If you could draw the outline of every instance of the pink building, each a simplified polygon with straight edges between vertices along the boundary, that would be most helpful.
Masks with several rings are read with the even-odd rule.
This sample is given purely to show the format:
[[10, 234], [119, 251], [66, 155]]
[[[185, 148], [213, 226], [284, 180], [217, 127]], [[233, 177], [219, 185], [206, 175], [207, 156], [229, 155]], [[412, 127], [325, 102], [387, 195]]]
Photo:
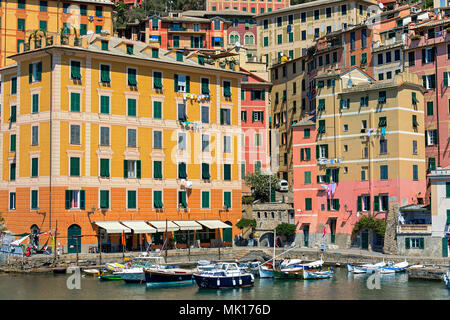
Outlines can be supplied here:
[[242, 138], [241, 142], [242, 148], [242, 176], [259, 171], [268, 169], [270, 164], [269, 157], [268, 125], [269, 105], [269, 92], [271, 84], [258, 76], [241, 68], [240, 71], [248, 73], [241, 83], [241, 118]]
[[219, 11], [229, 9], [231, 9], [249, 12], [255, 14], [259, 14], [273, 11], [287, 7], [290, 5], [290, 0], [260, 0], [256, 1], [242, 0], [206, 0], [205, 3], [206, 10], [211, 11]]
[[[411, 73], [416, 73], [422, 80], [426, 91], [424, 95], [424, 103], [426, 130], [425, 133], [426, 149], [427, 173], [439, 167], [447, 167], [450, 163], [450, 148], [448, 143], [450, 126], [450, 34], [450, 19], [437, 20], [433, 18], [417, 24], [410, 24], [410, 32], [406, 39], [405, 54], [406, 59], [405, 63]], [[426, 202], [430, 203], [431, 196], [429, 187], [426, 194]]]

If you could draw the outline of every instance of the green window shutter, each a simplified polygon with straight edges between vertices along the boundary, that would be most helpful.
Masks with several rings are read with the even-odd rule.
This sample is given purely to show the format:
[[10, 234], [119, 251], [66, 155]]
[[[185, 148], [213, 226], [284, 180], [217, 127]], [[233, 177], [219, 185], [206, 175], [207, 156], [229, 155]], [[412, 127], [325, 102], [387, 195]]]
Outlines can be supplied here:
[[76, 157], [71, 157], [70, 160], [70, 175], [73, 176], [80, 176], [80, 158]]
[[202, 179], [206, 179], [206, 180], [210, 179], [210, 174], [209, 170], [210, 168], [208, 163], [202, 163]]
[[11, 106], [11, 112], [10, 121], [12, 122], [16, 122], [16, 118], [17, 110], [16, 106]]
[[446, 182], [446, 198], [450, 198], [450, 182]]
[[379, 196], [374, 196], [374, 211], [378, 212], [379, 210]]
[[180, 162], [178, 165], [178, 178], [181, 179], [186, 179], [187, 177], [186, 167], [186, 163], [184, 162]]
[[100, 112], [103, 114], [109, 114], [109, 96], [101, 96], [100, 99], [101, 99], [101, 103]]
[[328, 145], [325, 145], [325, 158], [328, 158]]
[[331, 199], [328, 199], [327, 197], [327, 211], [331, 211]]
[[32, 83], [33, 79], [33, 65], [31, 62], [29, 65], [29, 72], [28, 70], [29, 78], [29, 83]]
[[152, 48], [152, 58], [158, 58], [159, 56], [159, 49], [157, 48]]
[[301, 151], [300, 156], [300, 160], [303, 161], [305, 157], [304, 156], [304, 148], [300, 148], [302, 149], [299, 151]]
[[246, 175], [246, 172], [245, 163], [242, 163], [241, 166], [241, 179], [245, 179]]
[[410, 238], [405, 238], [405, 249], [410, 249]]
[[85, 208], [85, 190], [80, 190], [80, 209], [84, 210]]
[[80, 24], [80, 35], [87, 35], [87, 25], [85, 24]]
[[10, 166], [10, 180], [13, 181], [15, 180], [16, 176], [16, 164], [14, 163], [13, 162]]
[[211, 93], [209, 91], [209, 79], [202, 78], [201, 83], [201, 93], [203, 94], [207, 94]]
[[38, 62], [37, 65], [36, 79], [37, 81], [41, 81], [42, 79], [42, 62]]
[[127, 208], [130, 209], [136, 209], [136, 191], [134, 190], [128, 190], [128, 203]]
[[16, 150], [16, 136], [15, 134], [11, 134], [10, 139], [10, 150], [11, 152], [15, 152]]
[[255, 161], [255, 172], [261, 172], [261, 161]]
[[136, 176], [139, 180], [141, 177], [141, 160], [137, 160], [136, 163]]
[[331, 181], [331, 169], [327, 168], [326, 171], [325, 182], [330, 183]]
[[155, 208], [161, 208], [163, 207], [162, 198], [162, 191], [154, 191], [153, 194], [153, 204]]
[[38, 209], [38, 190], [32, 190], [31, 193], [31, 209]]
[[132, 55], [133, 55], [133, 45], [131, 44], [127, 44], [126, 47], [127, 54]]
[[109, 190], [101, 190], [100, 193], [100, 208], [105, 209], [109, 208]]
[[11, 78], [11, 95], [17, 94], [17, 79], [18, 78], [15, 77]]
[[176, 52], [176, 60], [182, 62], [183, 60], [183, 53], [181, 52]]
[[427, 104], [427, 116], [432, 116], [434, 114], [434, 110], [433, 103], [432, 101], [428, 101]]
[[[450, 224], [450, 211], [448, 208], [446, 214], [447, 212], [447, 215], [446, 224]], [[450, 184], [450, 183], [449, 183], [447, 185], [446, 183], [447, 192], [449, 187], [448, 185]]]
[[428, 169], [429, 171], [437, 169], [436, 168], [436, 159], [434, 157], [430, 157], [429, 160], [429, 164]]
[[39, 112], [39, 94], [33, 94], [32, 99], [32, 113], [36, 113]]
[[162, 117], [162, 103], [159, 101], [154, 101], [153, 116], [153, 118], [157, 119], [161, 119]]
[[109, 42], [105, 40], [102, 40], [101, 43], [101, 49], [106, 51], [110, 48], [108, 48]]
[[188, 207], [187, 202], [186, 195], [186, 191], [180, 191], [179, 194], [179, 204], [181, 204], [183, 208], [187, 208]]
[[123, 171], [124, 169], [123, 173], [124, 171], [124, 178], [128, 178], [128, 160], [124, 160]]
[[311, 153], [310, 149], [311, 150], [310, 148], [306, 148], [305, 150], [306, 154], [306, 160], [311, 160]]
[[229, 81], [225, 81], [224, 84], [224, 97], [231, 97], [231, 83]]
[[304, 174], [304, 182], [305, 186], [307, 184], [311, 184], [311, 172], [309, 171], [305, 171]]
[[128, 85], [131, 86], [137, 86], [137, 82], [136, 73], [137, 73], [136, 69], [131, 68], [129, 69], [128, 70]]
[[442, 237], [442, 256], [444, 257], [448, 257], [448, 240], [445, 236], [443, 239]]
[[70, 111], [75, 112], [80, 112], [80, 93], [76, 93], [72, 92], [71, 95]]
[[128, 99], [128, 116], [132, 116], [135, 117], [137, 113], [136, 112], [136, 99]]
[[190, 76], [186, 76], [186, 89], [185, 87], [186, 93], [190, 93]]
[[25, 19], [18, 19], [18, 25], [17, 29], [20, 31], [25, 31]]
[[424, 238], [419, 238], [419, 249], [424, 249]]
[[154, 86], [155, 89], [162, 89], [162, 73], [160, 72], [154, 72], [153, 76]]
[[357, 201], [357, 211], [362, 211], [362, 196], [358, 196]]
[[448, 72], [444, 72], [443, 74], [444, 82], [444, 86], [447, 87], [449, 86], [448, 81]]
[[37, 177], [38, 175], [38, 170], [39, 158], [32, 158], [32, 169], [31, 176], [33, 177]]
[[226, 208], [231, 208], [231, 192], [224, 192], [224, 206], [228, 207]]
[[308, 211], [312, 210], [312, 199], [310, 198], [305, 198], [305, 210]]
[[417, 165], [413, 165], [413, 180], [418, 180], [418, 167]]
[[103, 177], [109, 177], [109, 159], [100, 159], [100, 176]]
[[163, 178], [162, 177], [162, 162], [160, 161], [154, 161], [154, 178], [159, 179]]
[[319, 145], [316, 145], [316, 159], [319, 159], [320, 152], [319, 147]]
[[334, 204], [335, 210], [339, 211], [340, 210], [340, 206], [339, 199], [334, 199], [335, 204], [334, 202]]
[[356, 63], [356, 57], [357, 56], [353, 55], [351, 57], [351, 66], [354, 66]]
[[177, 92], [178, 92], [179, 89], [178, 84], [178, 74], [174, 74], [174, 91]]
[[417, 127], [418, 125], [417, 119], [417, 115], [412, 115], [412, 123], [413, 127]]
[[65, 190], [65, 209], [70, 209], [70, 205], [71, 199], [70, 194], [71, 196], [71, 191], [69, 190]]
[[229, 164], [224, 164], [224, 180], [231, 180], [231, 165]]
[[109, 83], [110, 81], [110, 67], [107, 65], [101, 65], [101, 82], [105, 83]]
[[304, 129], [304, 138], [309, 138], [310, 136], [310, 129]]
[[209, 208], [209, 192], [205, 191], [202, 191], [202, 207], [203, 209], [208, 208]]

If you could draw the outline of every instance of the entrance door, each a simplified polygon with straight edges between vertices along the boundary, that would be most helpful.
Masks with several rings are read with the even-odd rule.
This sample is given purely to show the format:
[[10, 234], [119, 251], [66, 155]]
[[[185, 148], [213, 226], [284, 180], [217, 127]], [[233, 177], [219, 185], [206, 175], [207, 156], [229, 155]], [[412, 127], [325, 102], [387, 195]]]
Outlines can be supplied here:
[[330, 242], [334, 244], [335, 242], [336, 226], [336, 219], [330, 219], [330, 231], [331, 233], [330, 238]]
[[363, 230], [361, 233], [361, 245], [362, 249], [364, 249], [368, 250], [369, 234], [368, 230]]
[[128, 251], [132, 251], [133, 247], [133, 234], [127, 234], [125, 235], [126, 245], [126, 250]]
[[[224, 228], [223, 231], [223, 242], [227, 242], [231, 243], [232, 241], [232, 228]], [[225, 223], [231, 226], [232, 226], [232, 223], [228, 221], [225, 222]]]
[[304, 238], [304, 246], [307, 247], [309, 246], [309, 225], [305, 225], [303, 228]]
[[81, 234], [81, 228], [77, 225], [71, 225], [68, 229], [68, 253], [80, 253], [81, 251], [81, 237], [79, 237]]
[[450, 238], [444, 237], [442, 240], [442, 256], [444, 257], [448, 257], [448, 250]]

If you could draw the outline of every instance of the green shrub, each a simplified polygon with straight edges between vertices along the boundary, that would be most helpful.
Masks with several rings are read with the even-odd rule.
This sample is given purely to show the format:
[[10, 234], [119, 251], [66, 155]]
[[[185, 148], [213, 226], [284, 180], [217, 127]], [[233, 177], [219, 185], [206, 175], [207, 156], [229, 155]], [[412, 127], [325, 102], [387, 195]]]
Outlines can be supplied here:
[[289, 237], [295, 234], [296, 230], [296, 226], [295, 224], [281, 223], [276, 228], [276, 232], [277, 236], [283, 236]]
[[256, 220], [254, 219], [248, 219], [242, 218], [237, 224], [236, 222], [236, 227], [239, 227], [237, 228], [242, 229], [246, 227], [250, 227], [255, 228], [256, 226]]
[[352, 231], [352, 237], [354, 237], [360, 231], [364, 229], [368, 229], [374, 231], [380, 236], [384, 239], [386, 228], [386, 221], [382, 219], [378, 219], [371, 216], [363, 216], [355, 225]]

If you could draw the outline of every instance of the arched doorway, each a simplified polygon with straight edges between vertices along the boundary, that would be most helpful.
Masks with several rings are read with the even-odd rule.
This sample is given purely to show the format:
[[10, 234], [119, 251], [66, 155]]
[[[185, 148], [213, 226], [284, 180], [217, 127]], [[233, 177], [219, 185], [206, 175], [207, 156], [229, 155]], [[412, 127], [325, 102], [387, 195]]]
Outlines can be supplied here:
[[260, 237], [260, 238], [259, 242], [261, 246], [269, 247], [273, 247], [274, 241], [274, 233], [272, 232], [268, 232], [264, 234]]
[[39, 236], [40, 230], [38, 226], [34, 224], [35, 225], [32, 225], [30, 229], [31, 237], [31, 241], [30, 241], [33, 247], [34, 246], [39, 247]]
[[79, 237], [81, 234], [81, 229], [78, 225], [74, 224], [75, 225], [71, 225], [68, 229], [68, 253], [80, 253], [81, 251], [81, 237]]
[[[232, 228], [224, 228], [223, 231], [223, 242], [232, 243]], [[226, 221], [225, 224], [232, 226], [232, 223], [230, 221]]]

